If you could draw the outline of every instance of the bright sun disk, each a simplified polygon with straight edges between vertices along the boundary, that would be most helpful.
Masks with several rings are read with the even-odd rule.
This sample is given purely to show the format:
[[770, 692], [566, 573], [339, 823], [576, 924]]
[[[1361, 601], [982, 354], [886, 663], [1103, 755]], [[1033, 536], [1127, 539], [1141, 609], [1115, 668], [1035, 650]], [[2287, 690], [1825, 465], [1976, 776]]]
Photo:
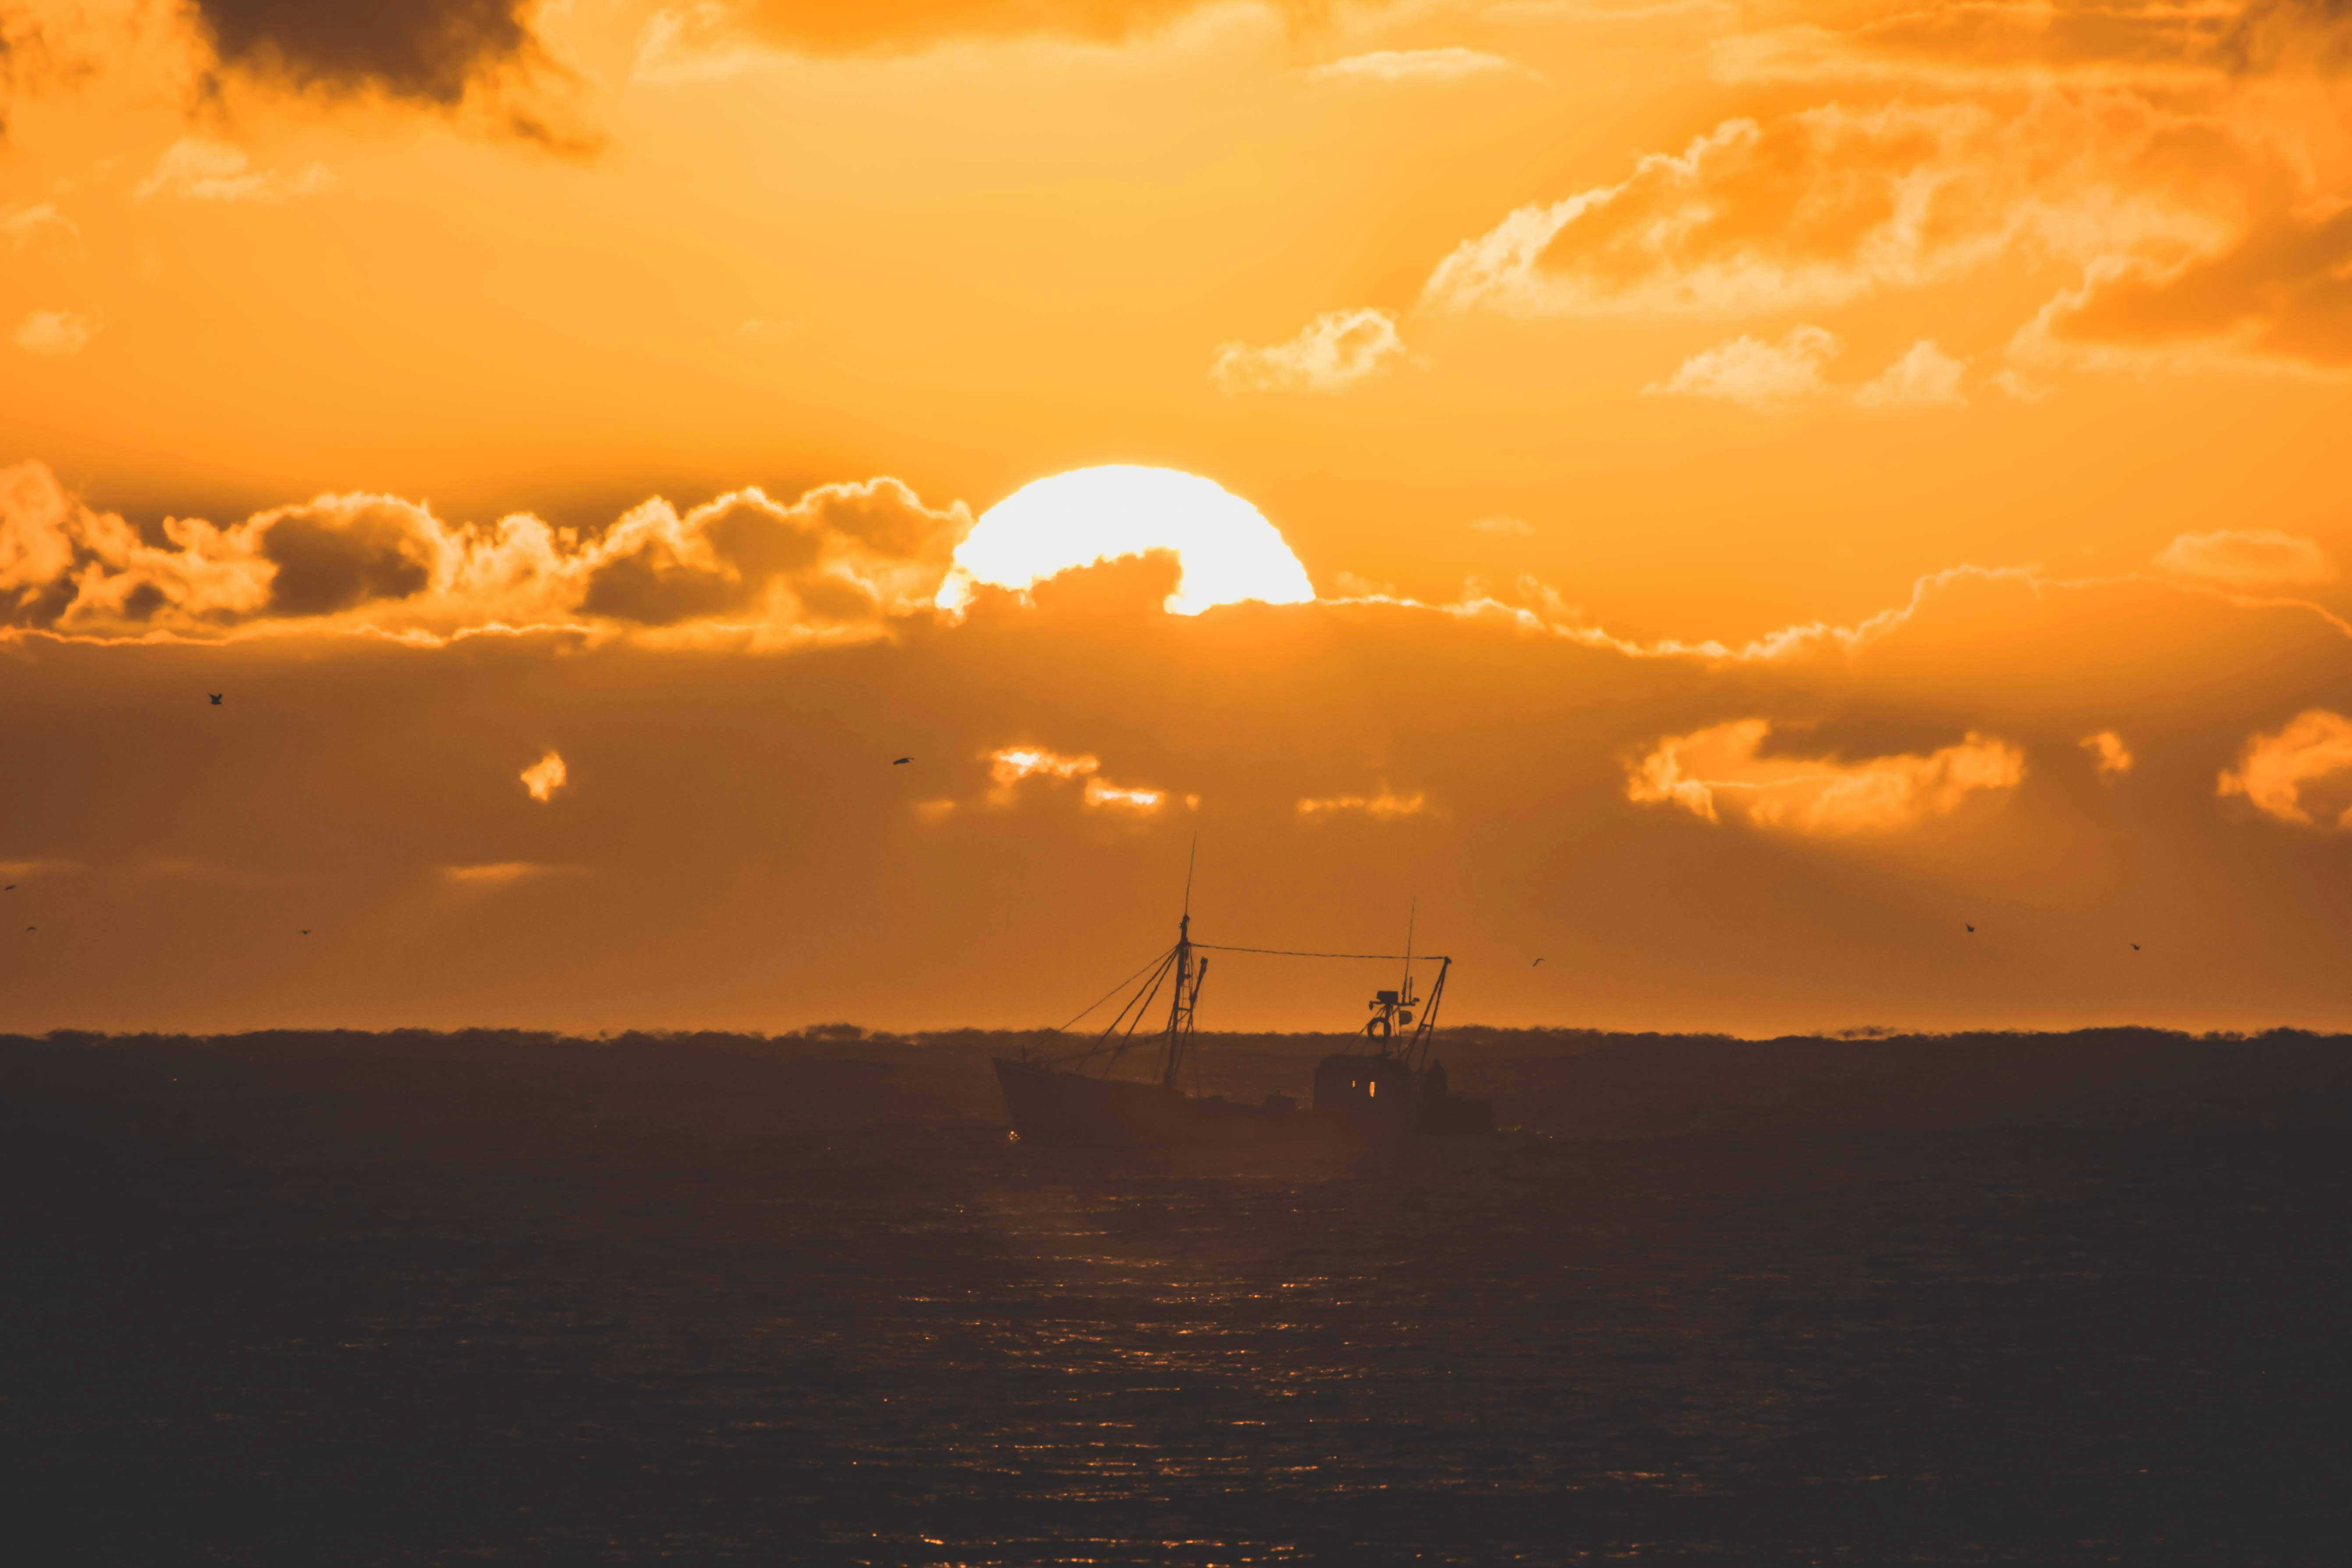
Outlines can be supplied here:
[[1253, 505], [1202, 477], [1171, 469], [1116, 464], [1071, 471], [1030, 483], [985, 511], [954, 553], [955, 565], [936, 598], [940, 608], [954, 611], [966, 605], [976, 584], [1023, 591], [1063, 571], [1160, 548], [1176, 553], [1181, 570], [1179, 584], [1163, 605], [1170, 613], [1188, 615], [1244, 599], [1283, 604], [1311, 602], [1316, 595], [1303, 568], [1276, 529]]

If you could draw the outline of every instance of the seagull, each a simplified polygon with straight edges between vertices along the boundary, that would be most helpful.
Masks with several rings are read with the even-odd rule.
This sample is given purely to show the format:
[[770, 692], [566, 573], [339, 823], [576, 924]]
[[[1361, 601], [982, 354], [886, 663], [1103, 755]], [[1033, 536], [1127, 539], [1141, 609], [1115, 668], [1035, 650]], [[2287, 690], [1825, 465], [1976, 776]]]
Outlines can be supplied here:
[[27, 933], [32, 933], [37, 931], [37, 926], [28, 925], [26, 929]]
[[1544, 962], [1543, 958], [1539, 957], [1532, 963], [1531, 967], [1538, 966]]
[[306, 936], [310, 934], [310, 928], [302, 928], [299, 934]]
[[903, 756], [894, 760], [893, 765], [904, 765], [911, 763], [913, 759], [908, 756]]
[[1967, 931], [1973, 933], [1977, 929], [1971, 924], [1968, 924], [1965, 928]]
[[211, 705], [222, 705], [225, 693], [207, 693]]
[[16, 884], [8, 884], [4, 888], [0, 888], [0, 891], [15, 890]]
[[2141, 951], [2140, 944], [2135, 942], [2130, 944], [2133, 951], [2137, 952]]

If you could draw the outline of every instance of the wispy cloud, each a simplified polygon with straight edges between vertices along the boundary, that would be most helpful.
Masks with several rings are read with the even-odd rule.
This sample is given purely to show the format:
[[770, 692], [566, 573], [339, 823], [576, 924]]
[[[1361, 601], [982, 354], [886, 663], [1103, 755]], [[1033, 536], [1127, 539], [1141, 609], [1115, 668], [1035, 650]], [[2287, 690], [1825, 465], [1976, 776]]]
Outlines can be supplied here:
[[1429, 808], [1425, 794], [1421, 792], [1401, 796], [1385, 789], [1374, 795], [1300, 798], [1295, 808], [1299, 818], [1309, 821], [1355, 816], [1379, 821], [1391, 821], [1424, 813]]
[[77, 354], [86, 348], [100, 329], [101, 324], [96, 318], [68, 310], [30, 311], [17, 325], [12, 337], [16, 346], [25, 352], [47, 357], [62, 357]]
[[495, 862], [444, 866], [441, 873], [447, 882], [462, 888], [479, 889], [494, 889], [551, 874], [562, 868], [552, 865], [524, 861]]
[[1865, 408], [1908, 408], [1963, 405], [1968, 401], [1960, 388], [1966, 363], [1943, 353], [1932, 340], [1920, 340], [1876, 378], [1853, 390], [1853, 401]]
[[1360, 308], [1320, 314], [1286, 342], [1257, 348], [1234, 341], [1217, 348], [1211, 368], [1212, 379], [1225, 392], [1287, 390], [1334, 392], [1383, 371], [1405, 351], [1394, 317], [1380, 309]]
[[134, 200], [146, 201], [163, 195], [195, 201], [278, 203], [316, 195], [335, 183], [334, 174], [319, 163], [293, 174], [252, 169], [249, 155], [235, 144], [200, 138], [183, 138], [167, 149], [133, 193]]
[[1373, 51], [1349, 57], [1307, 69], [1307, 79], [1321, 82], [1365, 82], [1386, 83], [1447, 82], [1499, 75], [1533, 75], [1523, 65], [1504, 57], [1456, 46], [1429, 49]]
[[65, 255], [79, 250], [81, 236], [80, 227], [50, 202], [0, 212], [0, 235], [5, 235], [15, 251], [23, 252], [37, 244]]
[[1744, 335], [1688, 358], [1670, 378], [1643, 387], [1645, 395], [1685, 396], [1730, 402], [1758, 412], [1784, 414], [1817, 398], [1827, 390], [1822, 368], [1842, 350], [1835, 335], [1817, 326], [1799, 325], [1775, 342]]
[[2176, 576], [2242, 588], [2319, 585], [2335, 581], [2338, 574], [2334, 563], [2315, 540], [2274, 530], [2221, 531], [2178, 535], [2153, 560], [2156, 567]]

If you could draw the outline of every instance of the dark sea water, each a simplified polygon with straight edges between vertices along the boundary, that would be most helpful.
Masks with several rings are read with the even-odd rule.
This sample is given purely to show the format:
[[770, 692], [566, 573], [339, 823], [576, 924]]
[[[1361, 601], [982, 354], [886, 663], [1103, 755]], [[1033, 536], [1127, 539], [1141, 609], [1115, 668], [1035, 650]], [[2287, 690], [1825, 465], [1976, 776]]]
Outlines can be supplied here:
[[12, 1452], [6, 1531], [19, 1562], [1559, 1563], [1606, 1558], [1730, 1563], [2334, 1563], [2352, 1559], [2352, 1167], [2327, 1073], [2224, 1062], [2225, 1079], [2279, 1079], [2223, 1113], [2187, 1060], [2142, 1054], [2186, 1088], [2105, 1115], [1916, 1114], [1955, 1100], [1942, 1079], [1906, 1099], [1902, 1062], [1864, 1100], [1811, 1060], [1764, 1115], [1677, 1109], [1627, 1089], [1625, 1063], [1526, 1040], [1455, 1071], [1503, 1088], [1504, 1138], [1376, 1168], [1155, 1169], [1016, 1147], [992, 1110], [982, 1052], [764, 1057], [688, 1044], [577, 1071], [559, 1049], [281, 1041], [7, 1044], [5, 1322], [0, 1332], [0, 1430]]

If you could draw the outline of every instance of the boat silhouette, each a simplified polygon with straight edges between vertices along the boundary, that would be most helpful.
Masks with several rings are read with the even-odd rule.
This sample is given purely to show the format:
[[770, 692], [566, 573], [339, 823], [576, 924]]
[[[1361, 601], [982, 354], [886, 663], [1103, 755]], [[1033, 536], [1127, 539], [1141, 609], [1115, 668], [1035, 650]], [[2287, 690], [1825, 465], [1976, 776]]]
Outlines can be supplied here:
[[[1495, 1131], [1491, 1102], [1454, 1094], [1433, 1052], [1437, 1018], [1452, 959], [1432, 954], [1420, 961], [1439, 966], [1423, 1005], [1415, 989], [1409, 940], [1399, 987], [1376, 992], [1358, 1046], [1326, 1056], [1315, 1068], [1308, 1104], [1277, 1091], [1255, 1102], [1183, 1091], [1178, 1075], [1197, 1047], [1197, 1006], [1211, 952], [1249, 952], [1298, 958], [1395, 959], [1401, 955], [1294, 952], [1198, 943], [1191, 936], [1189, 908], [1181, 918], [1176, 943], [1110, 994], [1133, 986], [1110, 1023], [1086, 1050], [1063, 1057], [995, 1058], [993, 1065], [1016, 1140], [1027, 1143], [1151, 1150], [1209, 1146], [1307, 1146], [1349, 1152], [1388, 1151], [1414, 1140], [1487, 1135]], [[1157, 1040], [1158, 1071], [1150, 1078], [1117, 1075], [1132, 1047]], [[1163, 989], [1170, 993], [1164, 1024], [1139, 1039], [1138, 1032]]]

